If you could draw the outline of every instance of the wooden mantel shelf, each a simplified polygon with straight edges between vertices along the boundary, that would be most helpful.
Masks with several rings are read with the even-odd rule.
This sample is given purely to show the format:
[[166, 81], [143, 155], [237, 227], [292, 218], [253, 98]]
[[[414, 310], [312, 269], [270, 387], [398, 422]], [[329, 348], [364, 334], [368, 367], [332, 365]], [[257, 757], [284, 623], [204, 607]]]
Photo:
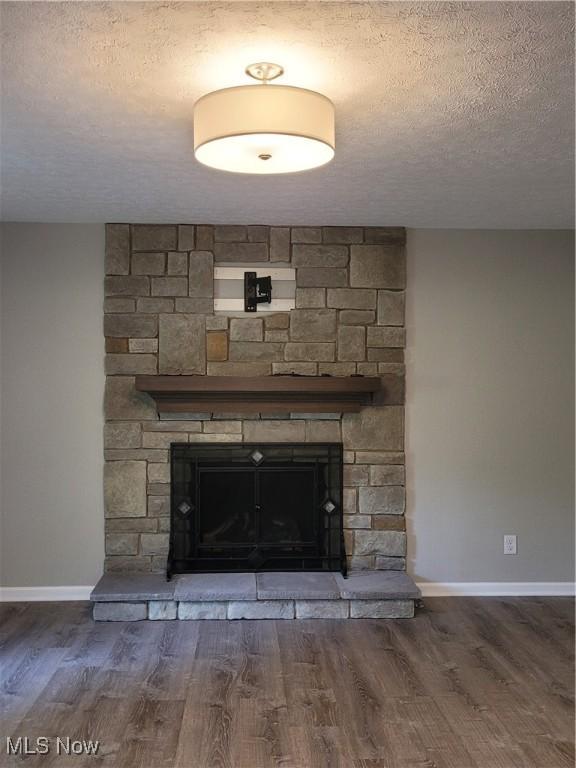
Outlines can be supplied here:
[[296, 412], [316, 413], [337, 412], [356, 412], [372, 402], [373, 393], [380, 389], [380, 379], [375, 377], [331, 377], [283, 376], [246, 377], [172, 375], [138, 375], [136, 379], [136, 390], [147, 393], [155, 400], [159, 412], [169, 413], [206, 412], [275, 412], [279, 413]]

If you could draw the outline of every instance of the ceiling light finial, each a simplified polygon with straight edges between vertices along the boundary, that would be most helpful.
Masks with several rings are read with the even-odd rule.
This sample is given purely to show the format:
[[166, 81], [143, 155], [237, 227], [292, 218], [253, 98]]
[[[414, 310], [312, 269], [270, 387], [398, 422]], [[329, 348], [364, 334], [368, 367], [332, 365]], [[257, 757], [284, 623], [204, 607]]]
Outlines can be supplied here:
[[194, 148], [196, 159], [207, 166], [236, 173], [261, 174], [283, 174], [315, 168], [327, 164], [335, 155], [335, 129], [334, 106], [328, 98], [317, 92], [291, 86], [268, 84], [284, 73], [282, 66], [268, 62], [260, 62], [246, 66], [245, 73], [269, 87], [263, 88], [258, 85], [249, 85], [227, 88], [206, 94], [196, 102], [194, 109]]
[[246, 66], [245, 73], [254, 79], [258, 80], [265, 84], [285, 74], [282, 66], [274, 63], [266, 62], [260, 62]]

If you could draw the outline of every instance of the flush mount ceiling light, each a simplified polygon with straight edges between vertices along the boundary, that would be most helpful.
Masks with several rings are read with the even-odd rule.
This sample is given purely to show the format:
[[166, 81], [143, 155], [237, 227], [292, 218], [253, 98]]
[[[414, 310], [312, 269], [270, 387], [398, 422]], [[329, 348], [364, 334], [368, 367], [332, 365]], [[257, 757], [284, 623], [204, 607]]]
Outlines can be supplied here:
[[207, 166], [231, 172], [255, 174], [276, 174], [297, 172], [322, 166], [333, 158], [335, 144], [334, 107], [331, 101], [321, 94], [310, 90], [284, 85], [269, 85], [270, 81], [283, 74], [283, 67], [270, 63], [260, 63], [247, 66], [246, 74], [261, 81], [261, 85], [250, 85], [227, 88], [206, 94], [196, 102], [194, 109], [194, 147], [196, 159]]

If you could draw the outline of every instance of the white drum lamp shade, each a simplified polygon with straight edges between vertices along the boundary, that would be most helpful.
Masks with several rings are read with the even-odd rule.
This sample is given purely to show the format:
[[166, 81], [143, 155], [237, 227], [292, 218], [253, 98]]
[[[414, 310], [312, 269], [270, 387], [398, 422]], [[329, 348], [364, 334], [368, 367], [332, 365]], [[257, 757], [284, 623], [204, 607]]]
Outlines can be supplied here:
[[216, 91], [205, 95], [196, 102], [194, 110], [194, 149], [197, 160], [205, 165], [230, 172], [254, 174], [276, 174], [296, 172], [321, 166], [329, 162], [334, 156], [335, 149], [334, 106], [328, 98], [314, 91], [289, 86], [265, 84], [234, 87]]

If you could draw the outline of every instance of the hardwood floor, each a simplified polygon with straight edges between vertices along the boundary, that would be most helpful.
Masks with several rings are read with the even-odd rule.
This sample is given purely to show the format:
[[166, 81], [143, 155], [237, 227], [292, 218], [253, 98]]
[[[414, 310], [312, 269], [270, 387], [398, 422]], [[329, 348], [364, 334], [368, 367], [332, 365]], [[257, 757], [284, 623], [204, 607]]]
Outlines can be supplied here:
[[[574, 764], [574, 620], [572, 599], [428, 598], [414, 620], [277, 621], [92, 623], [87, 603], [0, 605], [2, 694], [0, 766], [74, 766], [176, 768], [333, 768], [571, 768]], [[53, 741], [49, 755], [10, 758], [6, 753], [6, 736], [28, 736], [31, 747], [37, 736], [100, 740], [98, 756], [57, 756]]]

